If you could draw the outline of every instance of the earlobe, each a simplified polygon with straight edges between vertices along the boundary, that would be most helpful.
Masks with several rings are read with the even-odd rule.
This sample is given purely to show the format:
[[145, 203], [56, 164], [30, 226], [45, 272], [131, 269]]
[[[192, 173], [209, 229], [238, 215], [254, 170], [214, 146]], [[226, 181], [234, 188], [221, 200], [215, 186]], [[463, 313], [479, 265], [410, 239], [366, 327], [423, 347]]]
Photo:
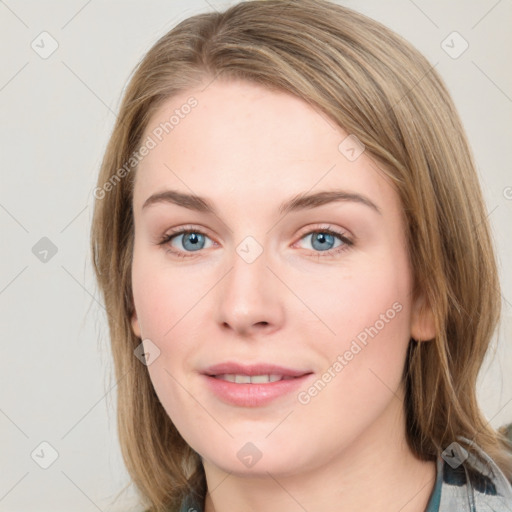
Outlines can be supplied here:
[[423, 296], [421, 296], [414, 302], [411, 317], [411, 337], [418, 341], [429, 341], [434, 339], [436, 335], [435, 320], [432, 308], [426, 302]]

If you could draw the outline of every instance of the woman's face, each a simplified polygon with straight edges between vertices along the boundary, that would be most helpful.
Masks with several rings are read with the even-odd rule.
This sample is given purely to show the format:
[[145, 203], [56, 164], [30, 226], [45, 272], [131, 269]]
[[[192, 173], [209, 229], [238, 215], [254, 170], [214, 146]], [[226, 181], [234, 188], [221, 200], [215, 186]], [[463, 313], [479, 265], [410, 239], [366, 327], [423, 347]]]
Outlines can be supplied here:
[[429, 339], [433, 336], [431, 319], [419, 315], [419, 302], [411, 302], [412, 275], [407, 255], [404, 221], [398, 194], [355, 139], [309, 105], [286, 93], [271, 92], [251, 83], [216, 80], [203, 91], [195, 89], [167, 101], [152, 118], [144, 135], [148, 152], [137, 171], [134, 195], [135, 240], [132, 273], [135, 310], [132, 325], [149, 355], [148, 371], [160, 401], [186, 442], [209, 463], [226, 471], [244, 474], [289, 474], [316, 468], [375, 437], [377, 431], [386, 436], [402, 412], [403, 391], [400, 384], [409, 338]]

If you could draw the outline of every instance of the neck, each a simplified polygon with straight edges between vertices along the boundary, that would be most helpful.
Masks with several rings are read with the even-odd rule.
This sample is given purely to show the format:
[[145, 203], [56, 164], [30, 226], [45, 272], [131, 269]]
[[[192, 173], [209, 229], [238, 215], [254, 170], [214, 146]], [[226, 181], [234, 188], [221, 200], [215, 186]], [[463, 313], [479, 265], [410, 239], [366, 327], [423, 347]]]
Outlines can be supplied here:
[[325, 512], [352, 512], [356, 510], [378, 510], [382, 512], [424, 512], [435, 484], [436, 466], [434, 461], [420, 461], [412, 454], [405, 440], [405, 422], [402, 405], [399, 400], [394, 400], [379, 419], [361, 434], [347, 447], [336, 453], [319, 467], [284, 475], [265, 472], [249, 477], [227, 472], [203, 460], [208, 488], [205, 503], [205, 512], [263, 512], [277, 510], [281, 512], [303, 512], [307, 510], [321, 510]]

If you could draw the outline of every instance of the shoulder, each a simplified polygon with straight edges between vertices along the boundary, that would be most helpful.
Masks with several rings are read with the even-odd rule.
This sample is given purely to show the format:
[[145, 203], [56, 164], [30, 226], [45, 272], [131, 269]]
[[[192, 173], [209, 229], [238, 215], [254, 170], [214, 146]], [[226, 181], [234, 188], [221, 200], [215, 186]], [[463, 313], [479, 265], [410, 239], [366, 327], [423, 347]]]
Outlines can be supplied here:
[[512, 483], [508, 480], [492, 458], [478, 446], [468, 439], [460, 437], [455, 449], [457, 453], [453, 457], [454, 449], [448, 457], [444, 451], [438, 467], [442, 469], [442, 485], [439, 512], [450, 512], [454, 510], [462, 512], [476, 512], [492, 510], [496, 512], [512, 512]]

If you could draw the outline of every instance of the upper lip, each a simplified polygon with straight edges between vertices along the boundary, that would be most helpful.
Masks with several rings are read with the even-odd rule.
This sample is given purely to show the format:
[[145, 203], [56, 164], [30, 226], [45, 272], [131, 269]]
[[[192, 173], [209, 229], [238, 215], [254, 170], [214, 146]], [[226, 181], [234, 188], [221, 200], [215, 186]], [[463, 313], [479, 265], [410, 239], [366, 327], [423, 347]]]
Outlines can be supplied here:
[[246, 365], [233, 362], [225, 362], [213, 365], [206, 368], [203, 373], [211, 376], [228, 374], [245, 375], [251, 376], [260, 375], [278, 375], [294, 377], [299, 377], [310, 373], [312, 371], [288, 368], [278, 365], [266, 363], [259, 363]]

